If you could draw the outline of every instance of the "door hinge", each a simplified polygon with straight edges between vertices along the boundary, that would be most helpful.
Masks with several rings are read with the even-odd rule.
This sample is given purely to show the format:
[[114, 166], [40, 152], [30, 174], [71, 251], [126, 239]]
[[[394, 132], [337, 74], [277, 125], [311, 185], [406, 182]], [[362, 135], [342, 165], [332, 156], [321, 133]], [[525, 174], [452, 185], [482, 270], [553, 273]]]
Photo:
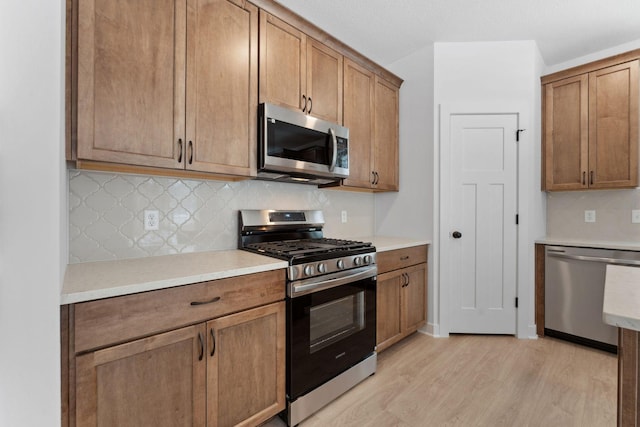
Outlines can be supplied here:
[[519, 225], [519, 214], [516, 214], [515, 217], [515, 224], [518, 225]]
[[515, 308], [518, 308], [518, 297], [516, 297], [515, 300]]

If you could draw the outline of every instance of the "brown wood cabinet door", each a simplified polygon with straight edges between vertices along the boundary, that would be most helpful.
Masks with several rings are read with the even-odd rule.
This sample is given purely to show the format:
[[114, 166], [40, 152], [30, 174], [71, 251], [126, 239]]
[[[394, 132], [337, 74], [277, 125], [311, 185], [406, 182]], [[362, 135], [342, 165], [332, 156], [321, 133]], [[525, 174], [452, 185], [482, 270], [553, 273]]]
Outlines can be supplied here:
[[399, 88], [376, 76], [375, 89], [375, 117], [374, 121], [375, 129], [375, 166], [376, 180], [374, 186], [377, 190], [397, 191], [399, 187], [399, 120]]
[[344, 98], [343, 109], [344, 125], [349, 128], [349, 177], [342, 182], [346, 186], [364, 188], [371, 188], [373, 180], [372, 172], [373, 168], [372, 159], [374, 111], [374, 89], [375, 77], [373, 73], [345, 58], [344, 63]]
[[184, 166], [178, 163], [180, 140], [184, 141], [185, 73], [185, 28], [186, 0], [78, 0], [78, 123], [77, 128], [78, 158], [101, 161], [173, 168]]
[[263, 11], [260, 11], [260, 34], [259, 41], [260, 45], [259, 88], [259, 102], [266, 102], [301, 110], [306, 106], [306, 102], [303, 98], [306, 92], [306, 35], [283, 21]]
[[207, 349], [207, 425], [211, 427], [244, 426], [255, 426], [275, 415], [285, 408], [285, 309], [284, 302], [280, 302], [227, 316], [208, 322], [207, 327], [208, 344]]
[[186, 169], [226, 174], [250, 176], [256, 174], [257, 103], [258, 55], [258, 8], [244, 1], [222, 0], [188, 0], [187, 31], [187, 105], [186, 109], [187, 133]]
[[315, 40], [307, 38], [307, 79], [306, 94], [309, 102], [307, 112], [316, 117], [338, 124], [343, 124], [343, 56], [334, 50]]
[[205, 332], [204, 323], [153, 336], [128, 343], [81, 355], [76, 358], [76, 423], [80, 426], [168, 426], [204, 426], [206, 415], [205, 400], [206, 374], [206, 363], [204, 350]]
[[544, 98], [544, 138], [545, 190], [569, 190], [584, 189], [588, 187], [588, 146], [589, 142], [588, 129], [589, 122], [588, 113], [588, 75], [584, 74], [545, 85]]
[[636, 187], [638, 182], [637, 176], [638, 162], [638, 103], [640, 94], [638, 90], [638, 60], [626, 63], [589, 73], [589, 174], [590, 188], [615, 188]]
[[402, 319], [402, 329], [404, 333], [416, 330], [424, 324], [426, 320], [426, 290], [427, 264], [420, 264], [402, 270], [407, 276], [406, 286], [403, 288], [402, 299], [403, 314]]
[[401, 269], [391, 272], [379, 275], [377, 279], [376, 302], [376, 311], [377, 315], [376, 324], [376, 336], [377, 350], [381, 351], [400, 339], [402, 333], [401, 324], [401, 295], [403, 280]]

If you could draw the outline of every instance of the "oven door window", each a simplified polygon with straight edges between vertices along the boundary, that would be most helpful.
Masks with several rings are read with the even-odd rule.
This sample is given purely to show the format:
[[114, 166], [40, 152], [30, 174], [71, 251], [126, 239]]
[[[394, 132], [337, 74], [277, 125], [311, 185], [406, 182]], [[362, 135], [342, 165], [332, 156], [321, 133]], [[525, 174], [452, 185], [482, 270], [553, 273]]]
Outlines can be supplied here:
[[365, 328], [365, 298], [364, 291], [361, 291], [356, 294], [346, 296], [311, 308], [309, 321], [310, 353], [312, 354], [332, 344], [349, 337]]
[[332, 147], [329, 134], [279, 121], [275, 121], [274, 123], [268, 122], [268, 145], [267, 152], [268, 156], [277, 157], [296, 161], [300, 161], [324, 165], [330, 165], [329, 153]]

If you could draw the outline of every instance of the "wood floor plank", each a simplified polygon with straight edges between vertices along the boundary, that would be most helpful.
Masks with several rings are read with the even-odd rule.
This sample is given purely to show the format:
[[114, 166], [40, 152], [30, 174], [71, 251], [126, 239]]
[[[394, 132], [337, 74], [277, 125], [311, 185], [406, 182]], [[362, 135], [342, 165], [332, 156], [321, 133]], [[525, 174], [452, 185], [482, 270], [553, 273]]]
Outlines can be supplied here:
[[[377, 373], [300, 424], [300, 427], [324, 427], [329, 425], [339, 427], [374, 426], [378, 427], [467, 426], [572, 426], [589, 427], [616, 426], [617, 357], [613, 355], [547, 337], [536, 340], [519, 340], [511, 336], [453, 335], [448, 338], [435, 338], [418, 333], [407, 338], [379, 355]], [[283, 426], [273, 420], [268, 427]]]

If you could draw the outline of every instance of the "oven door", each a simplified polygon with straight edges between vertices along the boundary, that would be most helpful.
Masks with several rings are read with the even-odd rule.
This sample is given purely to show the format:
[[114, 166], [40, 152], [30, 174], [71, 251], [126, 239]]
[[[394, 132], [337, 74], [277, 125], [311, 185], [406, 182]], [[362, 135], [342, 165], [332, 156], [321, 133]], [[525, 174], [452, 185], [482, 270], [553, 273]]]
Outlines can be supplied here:
[[290, 402], [330, 380], [374, 353], [376, 332], [376, 279], [374, 270], [373, 276], [287, 299], [287, 337], [287, 391]]

